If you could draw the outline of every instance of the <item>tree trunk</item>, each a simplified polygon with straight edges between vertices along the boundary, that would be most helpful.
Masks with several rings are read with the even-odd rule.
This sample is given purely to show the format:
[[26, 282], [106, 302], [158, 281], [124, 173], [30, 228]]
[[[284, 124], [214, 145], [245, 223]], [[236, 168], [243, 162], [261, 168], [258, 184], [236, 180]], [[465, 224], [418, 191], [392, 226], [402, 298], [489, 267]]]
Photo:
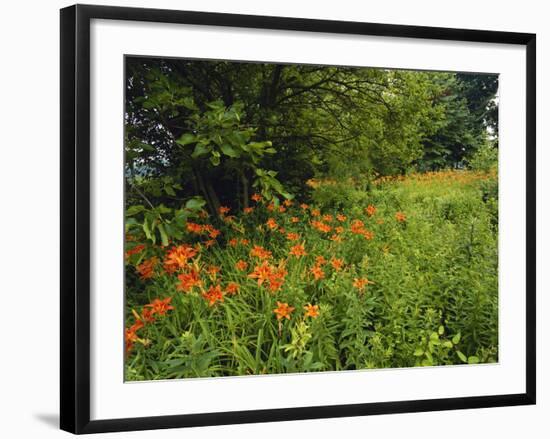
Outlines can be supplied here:
[[204, 182], [204, 179], [201, 173], [198, 169], [193, 168], [194, 176], [199, 189], [207, 204], [210, 213], [216, 215], [217, 211], [211, 199], [208, 191]]
[[249, 205], [249, 183], [248, 179], [245, 174], [245, 172], [241, 170], [241, 179], [243, 190], [242, 194], [243, 198], [243, 207], [248, 209]]
[[213, 214], [215, 215], [219, 214], [219, 209], [221, 206], [219, 199], [210, 180], [207, 177], [205, 180], [205, 187], [210, 199], [214, 210]]

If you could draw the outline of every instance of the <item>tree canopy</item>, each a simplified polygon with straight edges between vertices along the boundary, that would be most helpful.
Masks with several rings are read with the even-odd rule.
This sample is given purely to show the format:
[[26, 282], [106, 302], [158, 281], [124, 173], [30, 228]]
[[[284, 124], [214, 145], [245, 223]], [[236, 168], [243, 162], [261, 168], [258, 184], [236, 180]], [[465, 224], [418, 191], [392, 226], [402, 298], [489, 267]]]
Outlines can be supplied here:
[[220, 205], [247, 208], [251, 192], [261, 192], [266, 199], [305, 198], [308, 193], [307, 181], [312, 178], [348, 178], [362, 186], [378, 176], [403, 174], [411, 170], [431, 170], [463, 166], [480, 148], [493, 142], [498, 130], [496, 103], [498, 76], [494, 75], [397, 70], [375, 68], [277, 64], [128, 57], [126, 67], [126, 176], [128, 198], [155, 206], [178, 207], [184, 202], [207, 207], [212, 212], [217, 212]]

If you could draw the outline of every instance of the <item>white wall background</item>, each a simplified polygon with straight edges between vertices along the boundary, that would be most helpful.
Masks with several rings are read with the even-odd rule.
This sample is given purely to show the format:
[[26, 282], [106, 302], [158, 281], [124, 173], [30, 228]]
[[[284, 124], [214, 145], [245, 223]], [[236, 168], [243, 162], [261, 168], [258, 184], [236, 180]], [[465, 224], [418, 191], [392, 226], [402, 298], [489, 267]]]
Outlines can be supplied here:
[[[0, 199], [0, 406], [0, 436], [8, 438], [54, 438], [68, 435], [57, 430], [58, 414], [58, 375], [59, 199], [58, 100], [59, 90], [58, 9], [71, 3], [58, 0], [44, 1], [29, 0], [3, 4], [0, 16], [0, 118], [1, 124]], [[420, 0], [393, 0], [366, 2], [350, 0], [303, 2], [284, 0], [265, 2], [250, 0], [167, 0], [145, 1], [105, 0], [97, 2], [89, 0], [89, 3], [285, 16], [512, 31], [537, 33], [538, 43], [538, 272], [538, 382], [539, 404], [535, 406], [322, 420], [101, 435], [105, 437], [168, 438], [185, 436], [191, 438], [262, 438], [301, 437], [332, 438], [344, 435], [363, 437], [441, 437], [447, 438], [482, 437], [522, 437], [544, 438], [550, 436], [550, 381], [544, 372], [548, 368], [550, 328], [544, 317], [550, 310], [550, 302], [543, 297], [550, 286], [548, 270], [550, 256], [544, 247], [550, 244], [550, 234], [545, 226], [550, 212], [546, 201], [550, 187], [550, 174], [543, 175], [544, 165], [550, 164], [550, 153], [542, 147], [549, 136], [545, 122], [550, 115], [543, 103], [550, 101], [550, 88], [543, 78], [549, 77], [550, 47], [549, 11], [543, 1], [464, 0], [451, 2]]]

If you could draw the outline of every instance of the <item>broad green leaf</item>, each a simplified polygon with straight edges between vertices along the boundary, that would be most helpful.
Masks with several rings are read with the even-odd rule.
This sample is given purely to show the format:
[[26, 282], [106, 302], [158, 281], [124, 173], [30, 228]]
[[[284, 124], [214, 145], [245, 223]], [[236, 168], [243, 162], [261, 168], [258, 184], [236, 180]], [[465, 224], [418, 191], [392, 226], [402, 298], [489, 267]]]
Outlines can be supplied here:
[[457, 350], [456, 352], [461, 361], [465, 362], [465, 364], [468, 360], [466, 356], [460, 351]]
[[128, 216], [132, 216], [137, 214], [145, 210], [145, 207], [142, 205], [132, 205], [134, 206], [130, 206], [126, 211], [126, 215]]
[[155, 242], [154, 236], [152, 235], [151, 231], [147, 218], [145, 218], [142, 227], [144, 232], [147, 238], [148, 239], [154, 242]]
[[198, 210], [202, 208], [206, 203], [206, 201], [200, 197], [195, 197], [188, 200], [185, 205], [185, 208], [191, 210]]
[[209, 148], [201, 143], [197, 143], [192, 154], [191, 155], [192, 158], [197, 158], [210, 152], [210, 148]]
[[228, 144], [221, 144], [220, 147], [221, 151], [226, 155], [230, 157], [235, 158], [239, 157], [239, 153], [231, 146]]
[[164, 246], [168, 246], [169, 242], [167, 234], [165, 229], [164, 224], [160, 223], [158, 226], [158, 229], [160, 233], [162, 245]]
[[459, 343], [461, 338], [461, 334], [460, 332], [458, 333], [457, 334], [453, 336], [452, 341], [454, 345], [455, 343], [455, 345]]
[[180, 138], [176, 140], [176, 144], [177, 143], [182, 146], [185, 146], [196, 141], [196, 136], [190, 133], [184, 133]]
[[475, 364], [479, 363], [480, 360], [479, 359], [477, 356], [471, 356], [469, 357], [468, 358], [468, 363], [471, 364]]
[[210, 158], [210, 163], [211, 161], [212, 165], [217, 166], [220, 164], [220, 157], [215, 155], [212, 155]]

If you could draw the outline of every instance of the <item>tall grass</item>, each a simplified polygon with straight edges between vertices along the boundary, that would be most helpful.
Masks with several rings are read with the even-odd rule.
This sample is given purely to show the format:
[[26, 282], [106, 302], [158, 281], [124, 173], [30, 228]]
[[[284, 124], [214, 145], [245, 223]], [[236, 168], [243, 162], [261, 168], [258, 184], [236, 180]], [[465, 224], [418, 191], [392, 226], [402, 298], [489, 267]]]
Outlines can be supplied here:
[[[498, 277], [496, 192], [486, 189], [496, 182], [496, 175], [463, 171], [445, 171], [377, 181], [368, 193], [346, 183], [316, 182], [313, 195], [316, 205], [275, 206], [258, 199], [248, 212], [224, 212], [217, 218], [203, 218], [199, 225], [190, 224], [186, 241], [165, 247], [145, 245], [128, 236], [126, 264], [127, 346], [126, 379], [135, 380], [341, 370], [491, 362], [498, 360]], [[190, 286], [188, 274], [194, 272], [196, 284]]]

